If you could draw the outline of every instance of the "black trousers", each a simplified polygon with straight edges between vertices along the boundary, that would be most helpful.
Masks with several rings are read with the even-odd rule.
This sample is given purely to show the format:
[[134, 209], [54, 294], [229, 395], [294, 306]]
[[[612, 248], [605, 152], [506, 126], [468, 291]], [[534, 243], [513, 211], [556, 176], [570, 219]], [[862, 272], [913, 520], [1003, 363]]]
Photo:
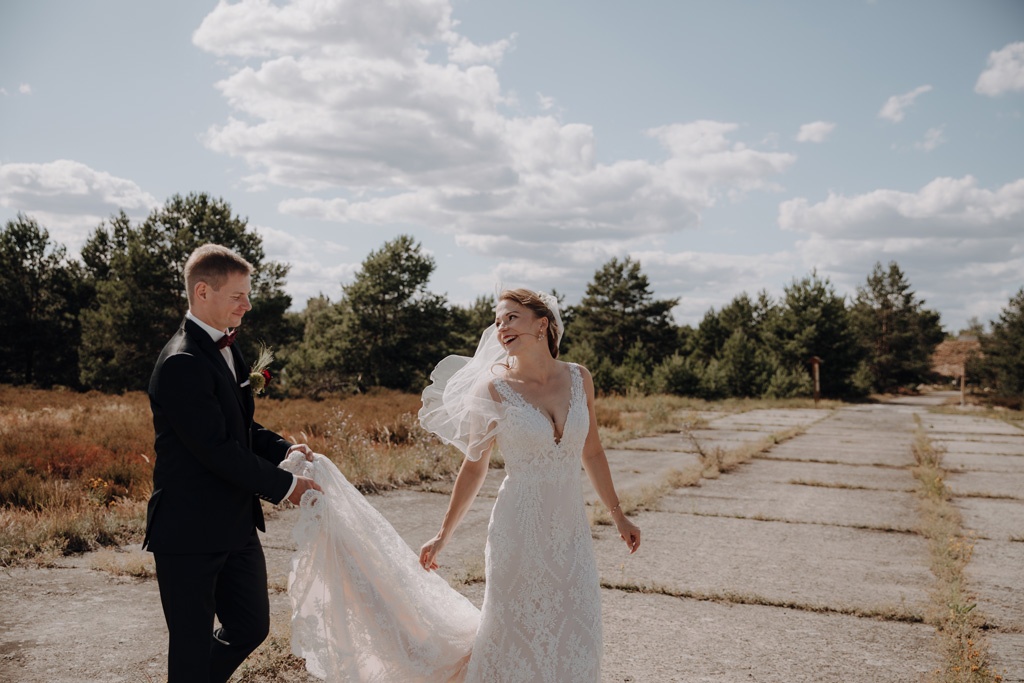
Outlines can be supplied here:
[[[251, 652], [263, 642], [269, 633], [269, 603], [265, 557], [255, 529], [247, 544], [238, 551], [210, 554], [176, 554], [154, 553], [161, 602], [169, 632], [168, 683], [224, 683]], [[214, 616], [222, 626], [214, 631]]]

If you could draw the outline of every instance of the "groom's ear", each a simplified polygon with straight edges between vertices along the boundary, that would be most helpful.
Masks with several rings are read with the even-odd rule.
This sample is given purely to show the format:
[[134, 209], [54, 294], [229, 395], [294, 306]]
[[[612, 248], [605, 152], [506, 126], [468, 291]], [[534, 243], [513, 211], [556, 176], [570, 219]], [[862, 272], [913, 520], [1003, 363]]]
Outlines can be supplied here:
[[209, 287], [207, 283], [203, 281], [198, 281], [193, 289], [194, 299], [199, 300], [205, 300], [208, 295], [208, 289]]

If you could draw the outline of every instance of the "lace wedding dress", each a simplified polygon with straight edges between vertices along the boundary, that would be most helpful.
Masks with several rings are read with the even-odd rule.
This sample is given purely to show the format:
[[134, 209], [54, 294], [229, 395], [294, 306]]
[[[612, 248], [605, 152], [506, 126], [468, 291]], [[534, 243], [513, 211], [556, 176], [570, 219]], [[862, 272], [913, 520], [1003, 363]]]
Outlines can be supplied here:
[[423, 571], [416, 555], [392, 527], [346, 479], [329, 459], [319, 454], [310, 463], [299, 453], [292, 453], [280, 466], [292, 472], [313, 478], [324, 490], [304, 492], [293, 536], [298, 546], [292, 561], [288, 589], [292, 604], [292, 652], [306, 660], [307, 671], [330, 682], [398, 683], [462, 681], [481, 617], [476, 607], [433, 572]]
[[593, 683], [600, 680], [601, 636], [600, 587], [580, 482], [581, 455], [589, 427], [589, 414], [579, 367], [571, 364], [572, 394], [562, 436], [558, 439], [551, 420], [500, 379], [493, 382], [508, 409], [497, 433], [497, 443], [504, 460], [507, 475], [501, 487], [491, 516], [486, 549], [486, 585], [480, 629], [474, 645], [468, 676], [469, 681], [513, 683]]
[[500, 378], [492, 381], [506, 408], [495, 433], [506, 471], [490, 520], [486, 550], [486, 585], [482, 613], [435, 574], [423, 572], [413, 551], [325, 457], [309, 464], [296, 453], [282, 466], [314, 478], [325, 491], [307, 493], [294, 534], [299, 546], [288, 585], [293, 604], [293, 652], [306, 660], [309, 671], [329, 681], [355, 681], [507, 683], [594, 683], [600, 680], [601, 638], [600, 586], [580, 483], [581, 455], [589, 427], [589, 416], [580, 369], [571, 364], [572, 392], [562, 436], [558, 436], [551, 421]]

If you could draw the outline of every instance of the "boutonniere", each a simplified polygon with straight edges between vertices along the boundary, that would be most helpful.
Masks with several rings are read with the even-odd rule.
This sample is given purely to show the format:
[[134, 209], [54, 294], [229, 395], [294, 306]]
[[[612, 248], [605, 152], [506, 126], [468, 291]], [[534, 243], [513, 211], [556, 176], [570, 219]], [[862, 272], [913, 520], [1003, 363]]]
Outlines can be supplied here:
[[251, 368], [248, 379], [253, 392], [256, 395], [262, 394], [271, 381], [272, 376], [268, 368], [274, 359], [273, 353], [266, 345], [261, 343], [257, 357]]

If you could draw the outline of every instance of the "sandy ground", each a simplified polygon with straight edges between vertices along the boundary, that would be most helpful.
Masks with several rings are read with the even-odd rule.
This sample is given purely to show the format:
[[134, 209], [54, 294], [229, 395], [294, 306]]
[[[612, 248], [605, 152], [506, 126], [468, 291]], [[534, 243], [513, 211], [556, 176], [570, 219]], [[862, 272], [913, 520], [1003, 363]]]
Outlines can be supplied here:
[[[932, 439], [946, 448], [950, 483], [965, 523], [977, 539], [968, 574], [982, 613], [993, 627], [988, 634], [995, 666], [1008, 682], [1024, 680], [1024, 432], [1003, 423], [967, 415], [928, 414], [926, 400], [905, 400], [893, 405], [855, 406], [833, 412], [765, 410], [717, 418], [697, 434], [704, 446], [734, 447], [800, 425], [808, 430], [732, 472], [668, 494], [655, 509], [636, 515], [645, 535], [641, 553], [629, 557], [610, 527], [597, 527], [594, 538], [603, 582], [604, 640], [603, 682], [920, 682], [939, 664], [934, 629], [914, 621], [926, 611], [931, 583], [925, 540], [915, 532], [919, 522], [910, 465], [915, 414], [920, 416]], [[0, 570], [0, 681], [31, 683], [164, 681], [166, 640], [155, 581], [118, 578], [91, 568], [95, 558], [83, 555], [52, 569]], [[680, 434], [638, 439], [608, 453], [619, 491], [659, 482], [667, 470], [697, 462], [692, 443]], [[414, 548], [434, 534], [447, 504], [445, 486], [432, 491], [404, 490], [370, 498]], [[503, 472], [495, 469], [444, 558], [443, 575], [450, 579], [481, 570], [487, 518]], [[276, 628], [287, 629], [289, 601], [283, 592], [293, 545], [289, 535], [296, 511], [280, 510], [271, 517], [265, 541]], [[481, 603], [483, 586], [477, 583], [460, 587], [477, 605]], [[314, 681], [306, 674], [295, 674], [288, 681]]]

